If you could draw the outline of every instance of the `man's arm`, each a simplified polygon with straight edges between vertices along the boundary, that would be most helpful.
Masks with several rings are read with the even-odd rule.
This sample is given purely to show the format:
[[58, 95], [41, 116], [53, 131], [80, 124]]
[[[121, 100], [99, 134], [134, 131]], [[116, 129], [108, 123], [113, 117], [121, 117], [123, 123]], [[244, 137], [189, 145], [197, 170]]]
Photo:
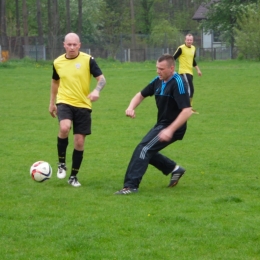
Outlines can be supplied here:
[[135, 111], [134, 109], [142, 102], [144, 98], [141, 93], [142, 92], [138, 92], [132, 99], [130, 102], [130, 103], [128, 107], [125, 112], [126, 116], [133, 118], [135, 118]]
[[202, 76], [202, 72], [200, 70], [198, 65], [195, 66], [195, 67], [199, 76]]
[[159, 133], [159, 137], [160, 141], [167, 141], [171, 140], [172, 137], [176, 130], [180, 128], [188, 119], [192, 114], [192, 108], [190, 107], [186, 108], [184, 108], [177, 118], [166, 128], [164, 129]]
[[202, 74], [200, 70], [198, 65], [197, 64], [195, 59], [196, 55], [196, 51], [195, 50], [193, 61], [193, 67], [195, 67], [199, 76], [202, 76]]
[[99, 98], [100, 91], [103, 89], [106, 83], [106, 80], [103, 74], [99, 75], [101, 76], [96, 77], [97, 83], [96, 87], [88, 96], [88, 97], [92, 102], [98, 100]]
[[174, 54], [173, 56], [174, 60], [177, 60], [182, 53], [182, 50], [179, 46], [178, 48]]
[[56, 80], [52, 79], [51, 84], [50, 98], [49, 111], [52, 117], [56, 117], [57, 112], [56, 101], [56, 97], [58, 92], [58, 88], [59, 86], [60, 80]]

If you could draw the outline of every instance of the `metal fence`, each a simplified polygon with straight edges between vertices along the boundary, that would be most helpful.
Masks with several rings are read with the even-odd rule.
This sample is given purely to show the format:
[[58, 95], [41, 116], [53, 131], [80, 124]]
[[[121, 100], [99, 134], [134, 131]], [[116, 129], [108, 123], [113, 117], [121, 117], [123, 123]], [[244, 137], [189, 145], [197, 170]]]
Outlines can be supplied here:
[[[153, 48], [133, 49], [130, 48], [117, 51], [113, 59], [117, 60], [121, 62], [143, 62], [149, 60], [157, 60], [158, 57], [165, 53], [173, 54], [176, 49], [170, 48]], [[220, 48], [197, 48], [197, 53], [196, 60], [225, 60], [237, 57], [238, 48], [234, 48], [232, 52], [230, 47], [224, 49]], [[31, 59], [36, 61], [43, 60], [52, 60], [50, 53], [47, 47], [43, 45], [33, 46], [29, 45], [27, 46], [23, 46], [23, 56], [22, 58], [27, 57]], [[96, 58], [101, 58], [106, 59], [111, 58], [108, 51], [103, 49], [95, 48], [81, 48], [81, 51], [85, 52], [91, 55]], [[17, 59], [17, 57], [11, 54], [7, 51], [2, 50], [0, 56], [0, 61], [6, 61], [9, 59]], [[58, 56], [64, 53], [64, 48], [59, 48], [55, 50], [56, 56]]]
[[[116, 42], [111, 42], [107, 41], [102, 43], [96, 44], [83, 39], [81, 47], [81, 51], [88, 53], [97, 58], [101, 58], [105, 59], [110, 58], [123, 62], [142, 62], [148, 60], [155, 60], [164, 53], [168, 53], [173, 54], [179, 45], [169, 47], [166, 40], [162, 42], [160, 47], [156, 47], [150, 42], [148, 36], [144, 37], [144, 36], [137, 38], [137, 43], [135, 48], [131, 48], [131, 40], [129, 40], [129, 35], [124, 37], [120, 35]], [[9, 39], [9, 45], [0, 47], [0, 62], [9, 59], [21, 59], [27, 57], [36, 61], [43, 60], [51, 60], [64, 53], [63, 43], [63, 37], [55, 38], [55, 44], [48, 38], [45, 39], [45, 45], [41, 45], [37, 44], [37, 37], [29, 37], [29, 45], [25, 45], [22, 38], [13, 37]], [[237, 50], [235, 47], [232, 51], [230, 47], [223, 47], [207, 48], [208, 49], [197, 47], [197, 60], [224, 60], [238, 57], [237, 56]], [[194, 45], [199, 47], [201, 42], [199, 37], [194, 37]]]

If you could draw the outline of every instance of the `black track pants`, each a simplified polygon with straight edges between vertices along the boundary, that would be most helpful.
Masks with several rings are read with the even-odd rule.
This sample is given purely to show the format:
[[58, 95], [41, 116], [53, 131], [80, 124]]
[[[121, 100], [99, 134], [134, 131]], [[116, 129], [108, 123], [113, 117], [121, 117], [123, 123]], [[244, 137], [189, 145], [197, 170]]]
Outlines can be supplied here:
[[134, 188], [138, 188], [143, 176], [147, 170], [149, 163], [155, 167], [159, 170], [164, 174], [167, 175], [172, 172], [176, 164], [174, 161], [159, 153], [159, 151], [166, 147], [177, 140], [182, 139], [182, 137], [173, 136], [172, 140], [168, 142], [160, 142], [158, 136], [159, 132], [166, 126], [159, 125], [154, 128], [152, 128], [137, 146], [134, 151], [126, 172], [124, 182], [124, 187]]

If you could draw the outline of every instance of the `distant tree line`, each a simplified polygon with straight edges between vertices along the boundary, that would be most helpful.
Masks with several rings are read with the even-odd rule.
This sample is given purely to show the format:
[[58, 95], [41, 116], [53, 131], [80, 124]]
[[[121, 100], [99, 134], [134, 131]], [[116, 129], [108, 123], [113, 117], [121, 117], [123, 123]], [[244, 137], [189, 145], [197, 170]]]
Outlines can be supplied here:
[[[49, 49], [51, 59], [57, 55], [56, 50], [61, 47], [64, 36], [69, 32], [74, 32], [80, 35], [83, 44], [87, 43], [90, 46], [98, 46], [104, 48], [112, 58], [122, 44], [123, 39], [127, 44], [128, 48], [135, 49], [141, 48], [145, 45], [156, 47], [174, 47], [183, 42], [183, 35], [189, 32], [199, 36], [202, 28], [208, 32], [212, 30], [219, 32], [222, 39], [233, 47], [239, 44], [242, 57], [260, 57], [260, 51], [258, 46], [260, 21], [259, 0], [141, 0], [16, 0], [0, 0], [0, 44], [3, 49], [17, 53], [19, 57], [23, 57], [23, 47], [32, 44], [44, 45]], [[199, 23], [191, 18], [200, 5], [209, 4], [206, 19]], [[250, 48], [247, 47], [251, 41]]]
[[4, 0], [0, 0], [0, 19], [1, 23], [0, 34], [0, 44], [4, 49], [17, 48], [29, 44], [32, 37], [36, 38], [39, 45], [44, 44], [54, 50], [60, 45], [65, 34], [72, 31], [80, 35], [83, 42], [89, 42], [97, 46], [97, 44], [109, 49], [112, 55], [118, 47], [120, 43], [120, 35], [130, 35], [131, 48], [137, 48], [138, 42], [135, 35], [154, 35], [153, 39], [149, 38], [149, 41], [158, 46], [165, 32], [171, 33], [168, 41], [173, 41], [177, 31], [196, 31], [198, 24], [194, 21], [191, 18], [198, 7], [201, 1], [197, 0], [94, 0], [16, 0], [12, 1]]

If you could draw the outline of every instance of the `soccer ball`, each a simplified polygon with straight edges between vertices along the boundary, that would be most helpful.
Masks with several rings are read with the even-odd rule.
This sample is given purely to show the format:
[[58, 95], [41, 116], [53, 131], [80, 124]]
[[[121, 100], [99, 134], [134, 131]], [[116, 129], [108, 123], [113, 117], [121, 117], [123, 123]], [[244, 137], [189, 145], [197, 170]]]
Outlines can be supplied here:
[[52, 173], [52, 169], [49, 163], [44, 161], [37, 161], [31, 166], [30, 170], [30, 174], [33, 180], [37, 181], [38, 182], [42, 182], [51, 178]]

